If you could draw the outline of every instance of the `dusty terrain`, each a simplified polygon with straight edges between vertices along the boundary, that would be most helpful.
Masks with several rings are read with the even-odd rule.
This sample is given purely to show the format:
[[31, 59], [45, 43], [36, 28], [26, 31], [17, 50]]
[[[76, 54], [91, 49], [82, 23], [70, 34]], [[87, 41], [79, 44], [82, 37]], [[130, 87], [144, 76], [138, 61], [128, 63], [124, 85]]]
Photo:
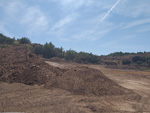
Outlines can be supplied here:
[[13, 48], [7, 50], [10, 52], [6, 52], [5, 49], [0, 50], [0, 81], [0, 112], [16, 112], [39, 113], [150, 113], [150, 72], [133, 70], [109, 69], [99, 65], [85, 65], [72, 63], [44, 61], [38, 58], [29, 52], [22, 48]]
[[[118, 96], [109, 96], [106, 98], [105, 96], [100, 98], [105, 98], [105, 102], [108, 104], [103, 104], [102, 106], [104, 107], [105, 105], [108, 107], [102, 112], [107, 112], [109, 113], [112, 109], [112, 112], [117, 112], [121, 113], [125, 112], [130, 113], [150, 113], [150, 72], [148, 71], [127, 70], [116, 69], [112, 69], [106, 68], [102, 66], [98, 65], [81, 65], [83, 66], [87, 66], [87, 67], [96, 69], [101, 71], [108, 77], [120, 85], [135, 92], [137, 94], [130, 94], [126, 95]], [[73, 65], [65, 63], [53, 62], [47, 61], [49, 64], [54, 66], [63, 68], [63, 69], [67, 67], [70, 68], [72, 68], [80, 64], [73, 64]], [[98, 106], [101, 102], [99, 100], [99, 104], [97, 101]], [[97, 111], [95, 112], [99, 112], [101, 111]], [[96, 109], [96, 106], [95, 107]]]

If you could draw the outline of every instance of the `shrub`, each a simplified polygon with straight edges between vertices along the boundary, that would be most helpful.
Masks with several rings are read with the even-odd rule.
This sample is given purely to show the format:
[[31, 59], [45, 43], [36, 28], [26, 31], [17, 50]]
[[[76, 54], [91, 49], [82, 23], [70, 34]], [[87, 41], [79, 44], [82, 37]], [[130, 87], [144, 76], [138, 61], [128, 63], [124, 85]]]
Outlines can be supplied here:
[[64, 52], [62, 47], [60, 48], [55, 48], [56, 54], [56, 56], [60, 58], [64, 58]]
[[43, 49], [43, 57], [45, 58], [49, 58], [56, 57], [56, 54], [55, 47], [51, 42], [49, 43], [44, 44]]
[[5, 36], [2, 34], [0, 34], [0, 43], [3, 44], [13, 44], [15, 40], [15, 39], [10, 38]]
[[122, 64], [124, 65], [128, 65], [131, 64], [131, 61], [126, 59], [127, 60], [122, 60]]
[[19, 43], [22, 44], [31, 44], [31, 42], [28, 38], [24, 37], [20, 38], [22, 39], [18, 39]]
[[135, 55], [132, 59], [133, 62], [137, 63], [138, 61], [145, 62], [146, 61], [146, 57], [136, 56]]
[[33, 47], [33, 52], [37, 55], [42, 55], [43, 53], [43, 45], [38, 44]]
[[73, 61], [77, 56], [77, 52], [73, 50], [69, 49], [71, 50], [66, 51], [65, 55], [65, 59], [68, 60], [69, 60]]

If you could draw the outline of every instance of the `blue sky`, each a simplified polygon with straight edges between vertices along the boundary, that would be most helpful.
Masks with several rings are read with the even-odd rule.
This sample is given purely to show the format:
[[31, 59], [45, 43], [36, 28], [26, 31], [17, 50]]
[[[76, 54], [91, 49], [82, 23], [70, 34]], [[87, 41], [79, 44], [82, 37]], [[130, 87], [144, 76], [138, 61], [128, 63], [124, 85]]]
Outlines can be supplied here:
[[0, 32], [7, 36], [19, 38], [23, 37], [27, 37], [34, 43], [39, 43], [43, 44], [46, 42], [52, 42], [57, 48], [62, 46], [65, 50], [72, 49], [78, 51], [91, 52], [98, 55], [105, 55], [110, 53], [119, 51], [126, 52], [150, 51], [150, 0], [0, 0]]

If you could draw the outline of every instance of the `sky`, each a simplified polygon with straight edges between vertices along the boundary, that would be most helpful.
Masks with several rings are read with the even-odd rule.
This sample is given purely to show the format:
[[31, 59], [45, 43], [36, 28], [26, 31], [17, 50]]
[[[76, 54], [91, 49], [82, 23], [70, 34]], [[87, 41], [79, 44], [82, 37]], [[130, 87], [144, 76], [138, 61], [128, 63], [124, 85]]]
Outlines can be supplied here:
[[28, 37], [32, 43], [39, 43], [43, 44], [46, 42], [51, 42], [57, 47], [63, 47], [65, 51], [71, 49], [78, 52], [82, 51], [92, 53], [98, 55], [106, 55], [110, 53], [117, 52], [139, 52], [150, 51], [150, 0], [0, 0], [0, 33], [10, 37], [20, 38], [23, 37]]

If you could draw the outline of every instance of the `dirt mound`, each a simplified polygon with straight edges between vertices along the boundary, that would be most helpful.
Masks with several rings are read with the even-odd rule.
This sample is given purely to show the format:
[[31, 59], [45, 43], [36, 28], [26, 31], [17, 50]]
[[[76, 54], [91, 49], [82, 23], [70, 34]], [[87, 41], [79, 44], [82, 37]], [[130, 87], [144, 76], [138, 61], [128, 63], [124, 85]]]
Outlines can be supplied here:
[[37, 56], [33, 54], [28, 50], [23, 47], [13, 47], [9, 48], [1, 48], [0, 51], [0, 79], [1, 81], [10, 82], [18, 82], [26, 84], [45, 84], [50, 77], [54, 76], [59, 75], [60, 70], [52, 66], [50, 66], [43, 61], [38, 58], [37, 57]]
[[48, 88], [54, 88], [52, 87], [64, 89], [76, 94], [89, 95], [93, 94], [96, 95], [117, 95], [129, 93], [130, 91], [122, 87], [107, 77], [101, 72], [87, 67], [77, 67], [72, 69], [71, 69], [65, 72], [64, 73], [62, 76], [58, 76], [50, 81], [48, 83], [46, 86]]
[[69, 91], [75, 94], [90, 95], [90, 94], [95, 95], [115, 95], [124, 94], [129, 92], [128, 90], [120, 86], [116, 83], [105, 76], [102, 72], [86, 67], [77, 67], [66, 70], [62, 70], [58, 68], [49, 65], [35, 55], [33, 54], [28, 50], [22, 47], [12, 47], [10, 48], [6, 48], [0, 49], [0, 79], [1, 81], [10, 82], [17, 82], [26, 84], [30, 85], [35, 84], [45, 84], [45, 87], [50, 88], [58, 88]]

